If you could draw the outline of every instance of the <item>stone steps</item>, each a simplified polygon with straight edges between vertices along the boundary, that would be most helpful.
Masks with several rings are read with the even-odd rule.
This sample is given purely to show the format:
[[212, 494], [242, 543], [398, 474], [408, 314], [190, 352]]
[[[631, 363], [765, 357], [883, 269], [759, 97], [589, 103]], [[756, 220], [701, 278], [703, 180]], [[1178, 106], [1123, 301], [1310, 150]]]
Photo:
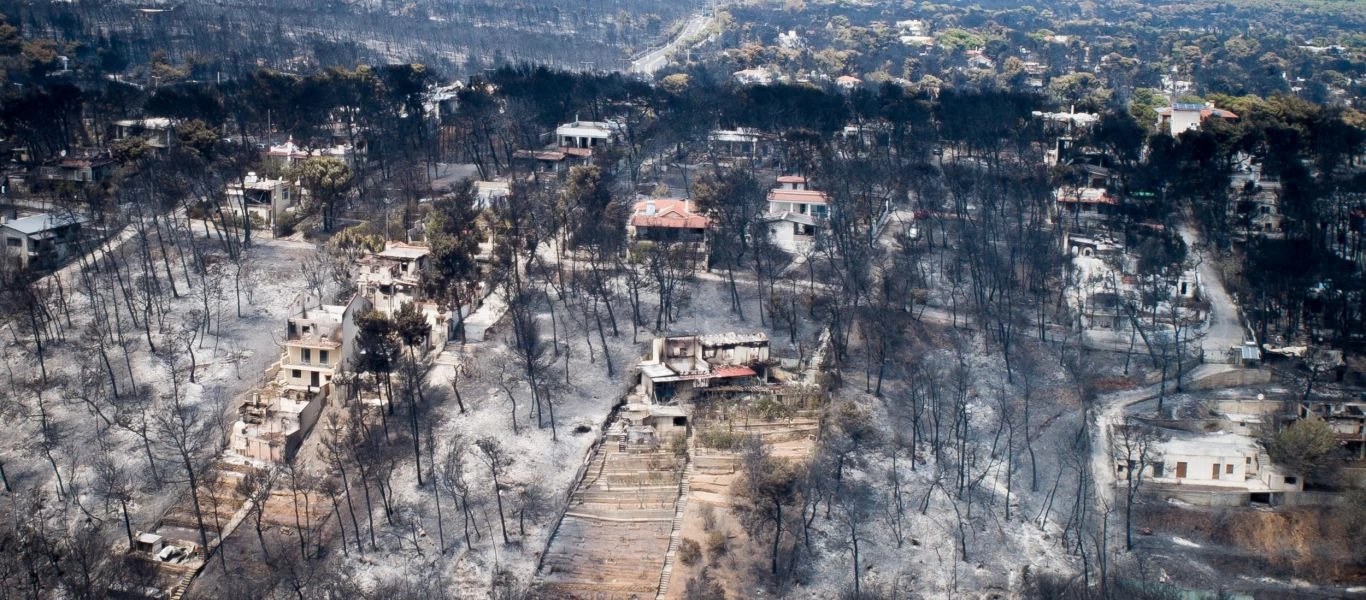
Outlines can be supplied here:
[[685, 511], [691, 487], [693, 466], [690, 461], [685, 467], [678, 490], [674, 516], [672, 521], [669, 542], [661, 572], [656, 594], [656, 600], [663, 600], [666, 596], [670, 584], [671, 576], [677, 550], [681, 542], [681, 530], [684, 519]]

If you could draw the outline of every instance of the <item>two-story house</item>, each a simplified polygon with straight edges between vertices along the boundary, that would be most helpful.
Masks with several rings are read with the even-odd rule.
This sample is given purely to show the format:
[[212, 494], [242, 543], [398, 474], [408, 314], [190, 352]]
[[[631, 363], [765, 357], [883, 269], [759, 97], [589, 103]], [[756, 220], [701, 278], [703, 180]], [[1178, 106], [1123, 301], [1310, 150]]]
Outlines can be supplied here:
[[306, 308], [287, 320], [281, 366], [280, 377], [285, 386], [313, 390], [318, 390], [330, 385], [339, 368], [344, 367], [354, 353], [354, 341], [357, 330], [355, 316], [371, 308], [370, 301], [358, 294], [345, 305], [322, 304], [313, 308]]
[[830, 213], [828, 196], [823, 192], [808, 189], [806, 178], [798, 176], [784, 176], [778, 178], [779, 187], [769, 192], [768, 199], [768, 208], [765, 219], [768, 224], [770, 237], [776, 246], [789, 253], [799, 252], [811, 246]]
[[293, 208], [298, 195], [289, 181], [258, 176], [255, 172], [249, 172], [241, 182], [229, 182], [226, 187], [226, 205], [223, 209], [231, 214], [242, 216], [244, 209], [247, 214], [260, 218], [273, 231], [277, 222], [282, 218], [287, 211]]
[[644, 396], [655, 404], [672, 401], [696, 387], [708, 387], [719, 382], [739, 382], [764, 378], [765, 364], [769, 358], [769, 340], [764, 332], [753, 334], [740, 334], [734, 333], [664, 337], [653, 339], [650, 349], [650, 355], [639, 363]]
[[1211, 103], [1174, 103], [1170, 106], [1159, 109], [1157, 126], [1159, 130], [1166, 127], [1172, 136], [1177, 136], [1187, 131], [1198, 131], [1204, 121], [1210, 118], [1216, 118], [1228, 120], [1234, 120], [1240, 118], [1235, 113], [1222, 109], [1217, 108]]

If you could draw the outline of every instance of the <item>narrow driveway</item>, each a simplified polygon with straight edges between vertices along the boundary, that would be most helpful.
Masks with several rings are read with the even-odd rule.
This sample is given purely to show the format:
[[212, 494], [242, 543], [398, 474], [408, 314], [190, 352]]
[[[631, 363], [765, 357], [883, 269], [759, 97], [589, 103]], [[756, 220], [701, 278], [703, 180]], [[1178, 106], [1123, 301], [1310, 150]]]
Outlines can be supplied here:
[[1190, 250], [1196, 254], [1202, 295], [1210, 302], [1210, 314], [1208, 318], [1203, 346], [1208, 356], [1226, 352], [1229, 348], [1241, 346], [1245, 338], [1244, 331], [1240, 320], [1238, 307], [1227, 291], [1214, 262], [1205, 251], [1203, 242], [1199, 239], [1199, 234], [1189, 222], [1184, 222], [1179, 227], [1178, 231]]

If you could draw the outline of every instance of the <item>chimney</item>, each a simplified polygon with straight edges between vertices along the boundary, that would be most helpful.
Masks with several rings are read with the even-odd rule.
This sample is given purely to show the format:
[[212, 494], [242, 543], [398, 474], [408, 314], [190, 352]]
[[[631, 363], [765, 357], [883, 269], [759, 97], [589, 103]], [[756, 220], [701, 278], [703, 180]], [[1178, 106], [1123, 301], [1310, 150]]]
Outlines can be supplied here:
[[656, 204], [652, 201], [647, 201], [645, 209], [645, 216], [656, 216]]

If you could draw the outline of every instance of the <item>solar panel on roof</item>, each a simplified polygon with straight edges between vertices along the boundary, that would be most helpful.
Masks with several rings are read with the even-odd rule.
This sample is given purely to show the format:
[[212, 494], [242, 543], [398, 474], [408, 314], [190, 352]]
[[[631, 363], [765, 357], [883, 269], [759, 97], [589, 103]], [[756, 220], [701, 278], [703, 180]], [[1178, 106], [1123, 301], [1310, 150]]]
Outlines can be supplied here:
[[1195, 110], [1201, 110], [1205, 108], [1203, 104], [1191, 103], [1177, 103], [1173, 105], [1175, 109], [1192, 111]]

